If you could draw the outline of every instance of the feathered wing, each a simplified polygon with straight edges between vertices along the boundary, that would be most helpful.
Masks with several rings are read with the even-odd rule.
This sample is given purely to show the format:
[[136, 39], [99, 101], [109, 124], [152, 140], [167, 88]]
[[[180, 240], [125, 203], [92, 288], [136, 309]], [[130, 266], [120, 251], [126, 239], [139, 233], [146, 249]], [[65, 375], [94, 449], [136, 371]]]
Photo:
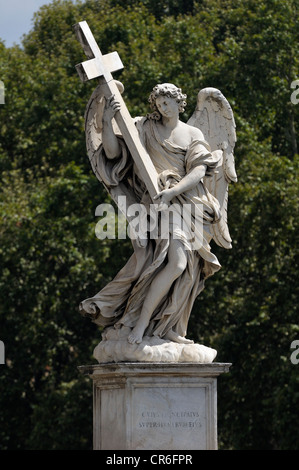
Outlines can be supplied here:
[[[91, 164], [92, 169], [99, 180], [99, 181], [103, 182], [100, 172], [100, 167], [98, 159], [98, 150], [102, 142], [102, 120], [106, 101], [103, 92], [103, 88], [99, 84], [92, 94], [86, 107], [85, 114], [85, 129], [87, 153]], [[114, 119], [112, 120], [114, 132], [118, 135], [122, 135], [121, 134]], [[123, 91], [123, 85], [118, 81], [117, 84], [121, 92]]]
[[219, 201], [221, 208], [221, 220], [211, 226], [211, 231], [214, 241], [220, 246], [227, 249], [231, 248], [231, 239], [229, 231], [227, 218], [228, 192], [229, 183], [237, 181], [234, 158], [234, 150], [236, 139], [235, 121], [231, 107], [224, 95], [217, 89], [209, 87], [203, 89], [198, 93], [196, 109], [187, 123], [200, 129], [211, 148], [212, 152], [218, 150], [222, 150], [222, 158], [219, 162], [216, 171], [212, 177], [205, 177], [204, 183], [210, 193]]
[[[93, 172], [94, 172], [97, 178], [104, 186], [125, 216], [128, 217], [126, 212], [127, 206], [136, 202], [132, 189], [128, 184], [121, 182], [114, 187], [107, 187], [104, 182], [101, 173], [101, 168], [102, 166], [100, 160], [101, 156], [99, 151], [102, 141], [102, 120], [105, 108], [105, 97], [103, 93], [103, 88], [99, 84], [92, 94], [86, 108], [85, 115], [85, 126], [86, 144], [87, 152]], [[112, 122], [115, 134], [121, 136], [121, 133], [114, 118]], [[121, 93], [122, 93], [124, 89], [121, 82], [115, 81]], [[126, 203], [124, 203], [125, 199], [118, 196], [126, 196]]]

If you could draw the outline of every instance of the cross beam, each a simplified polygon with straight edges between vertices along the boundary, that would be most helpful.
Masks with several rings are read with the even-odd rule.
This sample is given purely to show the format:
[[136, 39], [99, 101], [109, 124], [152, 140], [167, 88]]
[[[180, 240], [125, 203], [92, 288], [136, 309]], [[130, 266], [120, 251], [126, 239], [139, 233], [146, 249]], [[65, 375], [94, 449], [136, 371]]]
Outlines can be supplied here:
[[85, 53], [89, 60], [75, 66], [82, 82], [101, 77], [101, 81], [105, 97], [109, 98], [112, 94], [120, 104], [120, 109], [115, 115], [115, 119], [136, 165], [141, 178], [144, 182], [152, 199], [156, 196], [159, 191], [157, 179], [157, 172], [149, 155], [142, 144], [136, 127], [112, 76], [112, 72], [122, 69], [123, 65], [117, 52], [113, 52], [103, 56], [86, 21], [82, 21], [73, 26], [78, 39], [82, 46]]

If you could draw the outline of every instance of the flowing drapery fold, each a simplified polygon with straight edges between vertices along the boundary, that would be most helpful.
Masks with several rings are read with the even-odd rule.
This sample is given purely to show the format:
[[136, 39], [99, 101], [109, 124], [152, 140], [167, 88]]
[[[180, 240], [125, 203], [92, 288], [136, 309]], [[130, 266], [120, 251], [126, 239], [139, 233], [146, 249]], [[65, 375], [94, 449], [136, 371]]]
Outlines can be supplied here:
[[[211, 251], [209, 225], [220, 220], [220, 204], [207, 190], [202, 181], [197, 186], [175, 198], [167, 211], [160, 216], [168, 216], [168, 226], [167, 237], [161, 236], [154, 239], [149, 236], [146, 245], [141, 247], [137, 240], [132, 240], [133, 253], [126, 264], [110, 283], [93, 297], [85, 300], [80, 305], [81, 314], [92, 317], [94, 322], [105, 327], [112, 326], [119, 328], [123, 325], [131, 328], [135, 326], [151, 283], [157, 273], [166, 265], [169, 245], [169, 237], [174, 237], [182, 241], [187, 253], [187, 267], [180, 277], [175, 281], [167, 295], [162, 299], [153, 313], [145, 334], [163, 337], [171, 329], [181, 336], [185, 336], [190, 315], [195, 299], [203, 289], [205, 280], [221, 268], [217, 258]], [[157, 170], [160, 189], [172, 187], [197, 166], [206, 165], [206, 176], [211, 176], [215, 170], [221, 156], [219, 152], [211, 152], [208, 144], [203, 140], [193, 140], [187, 148], [180, 147], [167, 140], [161, 140], [156, 122], [147, 118], [137, 118], [135, 122], [141, 139], [149, 154]], [[118, 159], [108, 160], [102, 147], [97, 151], [97, 170], [108, 190], [116, 186], [121, 182], [129, 186], [135, 196], [137, 203], [148, 201], [146, 188], [138, 176], [138, 172], [123, 141], [120, 136], [122, 153]]]

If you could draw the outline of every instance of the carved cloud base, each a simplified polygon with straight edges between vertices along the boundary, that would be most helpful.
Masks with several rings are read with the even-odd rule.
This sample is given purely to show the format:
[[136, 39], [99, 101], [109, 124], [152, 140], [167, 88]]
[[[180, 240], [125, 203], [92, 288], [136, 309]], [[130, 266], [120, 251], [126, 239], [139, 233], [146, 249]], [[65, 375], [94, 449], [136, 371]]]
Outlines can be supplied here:
[[172, 362], [179, 363], [183, 362], [200, 363], [212, 363], [217, 354], [216, 350], [200, 344], [183, 344], [161, 339], [157, 337], [144, 337], [140, 344], [130, 344], [127, 340], [128, 335], [132, 329], [124, 328], [118, 329], [112, 328], [106, 332], [103, 339], [95, 348], [93, 354], [96, 360], [100, 363], [123, 362]]
[[132, 363], [102, 364], [78, 367], [80, 371], [91, 378], [93, 382], [93, 428], [94, 450], [217, 450], [217, 376], [229, 370], [230, 364], [221, 363], [203, 364], [186, 364]]

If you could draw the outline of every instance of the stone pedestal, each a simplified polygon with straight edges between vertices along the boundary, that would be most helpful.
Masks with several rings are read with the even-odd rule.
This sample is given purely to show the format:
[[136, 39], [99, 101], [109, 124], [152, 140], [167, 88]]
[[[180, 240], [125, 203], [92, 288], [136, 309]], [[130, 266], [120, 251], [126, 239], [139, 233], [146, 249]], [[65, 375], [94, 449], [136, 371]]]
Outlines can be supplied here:
[[108, 363], [95, 365], [80, 366], [79, 370], [84, 374], [89, 375], [93, 381], [93, 408], [94, 420], [93, 437], [95, 450], [217, 450], [217, 378], [221, 373], [228, 372], [230, 364], [222, 363], [199, 364], [189, 363]]

